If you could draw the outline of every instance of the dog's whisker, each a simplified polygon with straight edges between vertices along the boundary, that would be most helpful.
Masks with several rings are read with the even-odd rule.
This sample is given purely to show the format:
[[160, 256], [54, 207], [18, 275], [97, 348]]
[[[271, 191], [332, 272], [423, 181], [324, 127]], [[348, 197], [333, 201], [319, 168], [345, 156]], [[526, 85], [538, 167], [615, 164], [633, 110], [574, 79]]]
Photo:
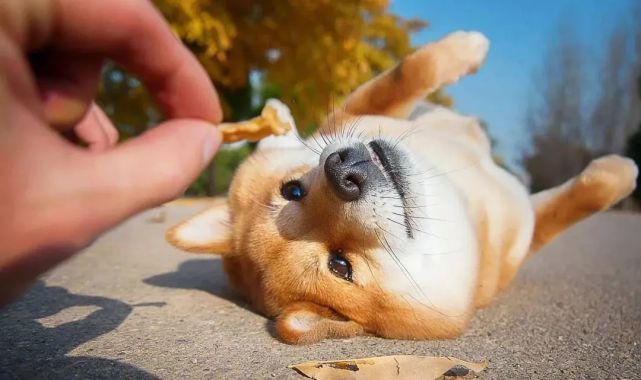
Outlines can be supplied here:
[[[424, 216], [426, 217], [422, 216], [410, 215], [410, 219], [420, 219], [433, 221], [442, 222], [454, 223], [453, 221], [444, 219], [435, 218]], [[392, 214], [399, 216], [405, 216], [404, 214], [392, 212]]]
[[312, 134], [311, 137], [314, 141], [318, 147], [318, 149], [322, 152], [324, 149], [326, 147], [321, 145], [321, 144], [316, 137], [316, 135], [314, 134]]
[[301, 143], [308, 149], [317, 155], [321, 156], [320, 155], [321, 153], [308, 144], [306, 141], [296, 134], [296, 136], [297, 140]]
[[410, 283], [420, 294], [424, 296], [423, 290], [422, 289], [415, 280], [409, 271], [405, 266], [400, 259], [393, 250], [391, 246], [384, 235], [383, 236], [377, 235], [379, 241], [384, 248], [390, 255], [392, 259], [399, 267], [406, 277]]
[[[379, 223], [375, 223], [375, 226], [387, 235], [392, 237], [396, 240], [399, 241], [403, 240], [402, 239], [393, 233], [383, 228]], [[378, 216], [377, 214], [378, 218], [382, 218], [379, 214]]]
[[[421, 302], [410, 294], [409, 296], [422, 306], [435, 311], [447, 317], [455, 317], [453, 316], [449, 316], [439, 311], [424, 292], [420, 286], [413, 277], [409, 271], [404, 265], [400, 259], [393, 250], [390, 244], [385, 237], [385, 235], [381, 236], [375, 230], [375, 234], [379, 242], [384, 249], [390, 256], [410, 283], [415, 289], [431, 306], [429, 306]], [[376, 226], [382, 231], [387, 231], [377, 223], [376, 222]]]
[[423, 209], [427, 206], [419, 205], [406, 206], [402, 205], [392, 205], [392, 207], [402, 209]]
[[407, 137], [416, 132], [414, 129], [410, 128], [408, 128], [397, 137], [392, 143], [393, 148], [397, 148], [398, 145]]
[[401, 201], [405, 200], [409, 201], [417, 199], [420, 199], [426, 196], [424, 195], [420, 195], [422, 196], [406, 196], [402, 197], [398, 196], [379, 196], [379, 198], [384, 199], [388, 199], [401, 200]]
[[[445, 238], [439, 236], [427, 231], [425, 231], [415, 226], [411, 229], [416, 231], [435, 238], [445, 240]], [[407, 228], [406, 227], [405, 223], [400, 222], [388, 217], [384, 217], [389, 221], [405, 228]]]
[[279, 208], [275, 205], [271, 203], [266, 204], [266, 203], [260, 201], [254, 198], [250, 198], [251, 201], [257, 205], [261, 207], [265, 208], [269, 211], [273, 211], [278, 209]]
[[402, 133], [394, 144], [394, 148], [395, 148], [402, 142], [406, 139], [421, 131], [419, 128], [410, 128], [412, 127], [408, 128], [406, 132]]

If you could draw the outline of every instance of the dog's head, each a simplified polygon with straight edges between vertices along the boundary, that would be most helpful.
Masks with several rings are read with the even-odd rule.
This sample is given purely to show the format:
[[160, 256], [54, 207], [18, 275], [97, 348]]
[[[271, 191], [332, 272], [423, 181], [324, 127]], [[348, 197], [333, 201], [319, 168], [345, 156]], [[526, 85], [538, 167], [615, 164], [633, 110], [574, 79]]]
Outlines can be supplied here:
[[[404, 143], [403, 134], [392, 137], [366, 131], [377, 119], [360, 118], [343, 121], [337, 133], [321, 134], [305, 142], [295, 135], [264, 140], [255, 153], [242, 164], [235, 176], [226, 202], [220, 202], [207, 211], [179, 225], [170, 231], [169, 240], [179, 247], [190, 251], [222, 253], [226, 271], [235, 287], [263, 314], [278, 317], [277, 330], [281, 338], [289, 342], [310, 342], [327, 336], [347, 334], [333, 330], [351, 329], [355, 335], [363, 330], [385, 336], [420, 338], [456, 335], [470, 316], [467, 307], [471, 294], [467, 280], [456, 277], [469, 272], [469, 262], [447, 253], [470, 243], [467, 231], [424, 210], [430, 201], [437, 207], [445, 206], [446, 219], [454, 220], [460, 210], [448, 204], [451, 189], [439, 189], [438, 182], [425, 183], [426, 178], [435, 174], [415, 160], [413, 150]], [[402, 126], [395, 127], [401, 134]]]

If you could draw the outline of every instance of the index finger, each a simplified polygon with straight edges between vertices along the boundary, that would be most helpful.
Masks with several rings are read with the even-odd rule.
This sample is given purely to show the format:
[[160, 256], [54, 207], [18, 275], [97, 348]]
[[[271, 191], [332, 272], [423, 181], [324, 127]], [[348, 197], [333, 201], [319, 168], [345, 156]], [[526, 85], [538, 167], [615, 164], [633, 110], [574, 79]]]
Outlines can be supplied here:
[[148, 0], [51, 0], [53, 4], [51, 33], [44, 45], [59, 51], [74, 54], [86, 54], [103, 56], [119, 63], [135, 75], [145, 84], [167, 116], [171, 118], [196, 118], [215, 123], [221, 122], [222, 116], [217, 94], [206, 72], [189, 50], [174, 36], [166, 22]]

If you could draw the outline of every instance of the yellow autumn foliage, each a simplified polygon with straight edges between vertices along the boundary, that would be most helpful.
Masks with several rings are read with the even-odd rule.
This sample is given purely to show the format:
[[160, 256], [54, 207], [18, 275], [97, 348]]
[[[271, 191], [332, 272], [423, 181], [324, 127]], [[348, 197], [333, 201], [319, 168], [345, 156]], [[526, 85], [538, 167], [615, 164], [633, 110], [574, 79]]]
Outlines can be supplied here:
[[[390, 67], [411, 50], [410, 34], [425, 27], [425, 21], [404, 19], [390, 12], [388, 0], [153, 0], [176, 34], [197, 57], [210, 76], [219, 93], [226, 119], [233, 121], [250, 118], [258, 114], [266, 97], [278, 97], [290, 107], [301, 132], [308, 134], [331, 109], [341, 103], [343, 97], [378, 73]], [[98, 102], [117, 126], [122, 140], [138, 135], [161, 120], [162, 116], [149, 95], [137, 80], [116, 65], [110, 63], [103, 73]], [[188, 190], [188, 195], [212, 195], [226, 191], [235, 169], [251, 151], [251, 146], [237, 150], [221, 150], [211, 165]], [[428, 99], [439, 104], [451, 105], [451, 99], [438, 91]]]
[[298, 123], [303, 126], [315, 123], [327, 113], [328, 109], [357, 86], [391, 65], [411, 50], [409, 34], [426, 26], [424, 21], [403, 19], [389, 12], [389, 0], [281, 0], [277, 1], [227, 0], [154, 0], [155, 4], [169, 21], [174, 31], [196, 55], [218, 88], [236, 89], [248, 87], [250, 74], [254, 73], [279, 89], [279, 95], [291, 108]]

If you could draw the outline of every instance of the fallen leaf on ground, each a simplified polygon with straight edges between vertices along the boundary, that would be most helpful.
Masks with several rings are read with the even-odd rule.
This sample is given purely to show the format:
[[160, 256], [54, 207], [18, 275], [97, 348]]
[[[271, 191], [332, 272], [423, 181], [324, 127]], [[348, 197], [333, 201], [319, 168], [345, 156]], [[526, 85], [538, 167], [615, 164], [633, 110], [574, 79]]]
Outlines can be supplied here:
[[373, 380], [380, 379], [436, 379], [444, 375], [449, 376], [465, 376], [469, 372], [460, 367], [464, 367], [476, 374], [487, 367], [487, 362], [477, 363], [469, 362], [451, 357], [438, 357], [403, 355], [390, 356], [332, 361], [312, 361], [294, 365], [288, 366], [301, 374], [309, 378], [320, 380], [369, 379]]

